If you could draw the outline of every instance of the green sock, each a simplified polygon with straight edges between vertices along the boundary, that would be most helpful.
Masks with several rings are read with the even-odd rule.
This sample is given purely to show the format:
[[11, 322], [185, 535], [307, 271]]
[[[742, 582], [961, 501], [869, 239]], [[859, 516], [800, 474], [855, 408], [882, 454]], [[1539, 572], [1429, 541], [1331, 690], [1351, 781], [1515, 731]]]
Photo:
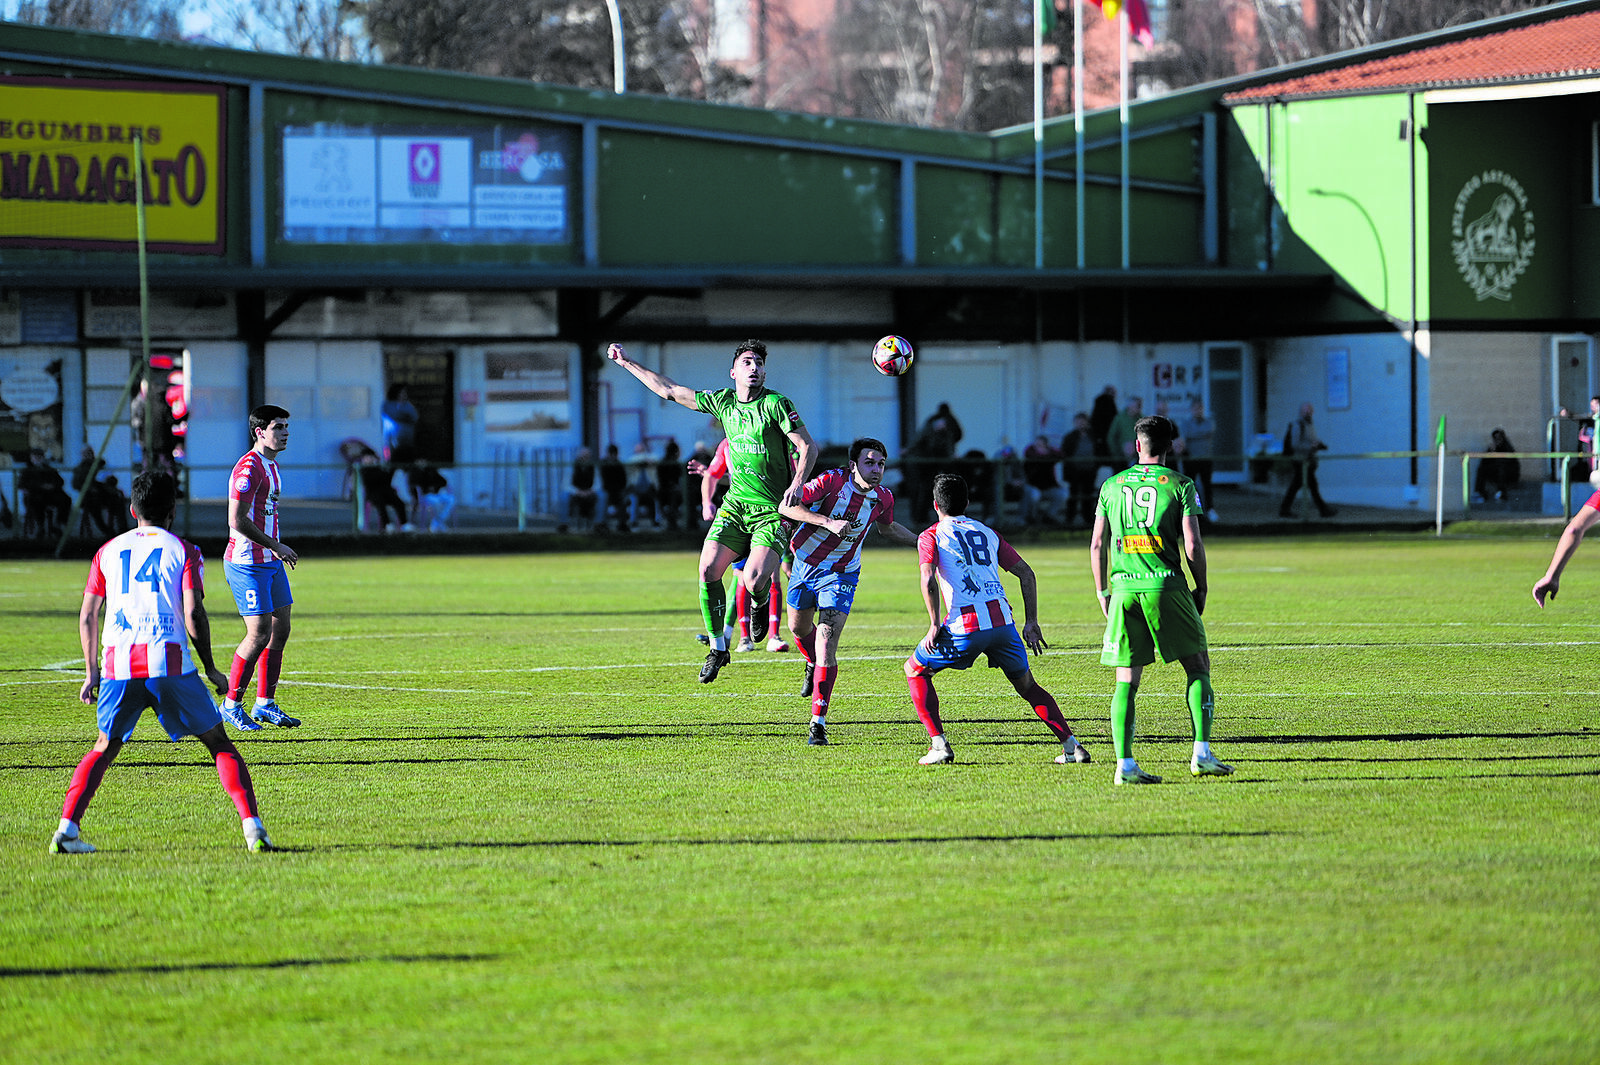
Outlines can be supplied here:
[[725, 593], [726, 604], [724, 632], [735, 627], [737, 620], [737, 592], [738, 586], [736, 573], [735, 582], [731, 593]]
[[1214, 711], [1214, 695], [1208, 672], [1191, 676], [1187, 686], [1186, 697], [1193, 721], [1194, 737], [1196, 742], [1209, 743]]
[[1118, 681], [1115, 686], [1110, 715], [1112, 735], [1115, 755], [1118, 759], [1132, 758], [1131, 749], [1134, 732], [1135, 710], [1135, 689], [1131, 683]]
[[701, 582], [700, 595], [703, 619], [708, 634], [711, 638], [714, 645], [723, 638], [724, 631], [722, 620], [727, 604], [727, 594], [721, 581]]

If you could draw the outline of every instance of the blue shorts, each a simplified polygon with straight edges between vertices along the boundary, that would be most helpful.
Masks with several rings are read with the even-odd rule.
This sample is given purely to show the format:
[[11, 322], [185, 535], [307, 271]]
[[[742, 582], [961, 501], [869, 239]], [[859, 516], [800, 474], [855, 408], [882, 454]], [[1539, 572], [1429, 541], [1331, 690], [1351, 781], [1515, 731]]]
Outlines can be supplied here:
[[814, 609], [835, 610], [846, 615], [850, 612], [860, 575], [859, 570], [840, 572], [816, 568], [796, 559], [791, 572], [786, 598], [789, 607], [802, 611]]
[[965, 669], [972, 665], [980, 653], [986, 655], [989, 667], [1001, 669], [1008, 678], [1023, 675], [1029, 668], [1026, 649], [1014, 625], [1008, 625], [965, 634], [954, 634], [943, 628], [935, 641], [934, 653], [929, 654], [919, 642], [912, 656], [924, 668], [924, 675], [930, 675], [946, 668]]
[[221, 724], [222, 718], [203, 679], [197, 671], [177, 676], [102, 680], [97, 703], [97, 725], [101, 732], [120, 742], [127, 742], [145, 709], [154, 708], [161, 725], [173, 740], [204, 733]]
[[241, 616], [254, 616], [274, 613], [276, 609], [293, 604], [285, 566], [280, 559], [262, 564], [224, 563], [224, 574]]

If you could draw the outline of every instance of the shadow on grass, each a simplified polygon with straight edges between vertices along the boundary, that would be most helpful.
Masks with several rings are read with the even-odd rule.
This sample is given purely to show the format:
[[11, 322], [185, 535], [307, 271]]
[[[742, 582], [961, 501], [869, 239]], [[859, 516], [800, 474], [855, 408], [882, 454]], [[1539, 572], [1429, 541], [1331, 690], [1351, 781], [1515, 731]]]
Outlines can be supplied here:
[[251, 963], [231, 962], [113, 966], [11, 967], [0, 967], [0, 978], [146, 975], [156, 975], [204, 972], [257, 971], [344, 965], [485, 962], [499, 959], [499, 954], [423, 954], [419, 955], [383, 955], [330, 958], [293, 958]]
[[1262, 839], [1295, 834], [1260, 830], [1249, 831], [1133, 832], [926, 836], [866, 838], [763, 838], [737, 837], [722, 839], [671, 838], [610, 840], [573, 839], [508, 841], [447, 841], [443, 842], [335, 844], [310, 850], [380, 850], [437, 851], [457, 849], [545, 849], [578, 848], [616, 849], [652, 847], [735, 847], [935, 845], [939, 844], [1116, 841], [1175, 839]]
[[1291, 744], [1387, 742], [1405, 743], [1462, 740], [1525, 740], [1575, 738], [1600, 739], [1600, 733], [1592, 729], [1559, 731], [1490, 732], [1484, 731], [1317, 734], [1263, 735], [1230, 735], [1225, 738], [1228, 743]]

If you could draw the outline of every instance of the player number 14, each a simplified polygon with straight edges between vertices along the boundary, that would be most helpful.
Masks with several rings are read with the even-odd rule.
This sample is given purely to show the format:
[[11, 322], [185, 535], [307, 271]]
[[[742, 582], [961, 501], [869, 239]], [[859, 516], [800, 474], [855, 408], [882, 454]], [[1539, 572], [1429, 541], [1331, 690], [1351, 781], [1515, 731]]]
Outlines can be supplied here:
[[[153, 592], [158, 590], [160, 579], [159, 571], [162, 551], [157, 547], [146, 559], [132, 579], [148, 584]], [[126, 550], [120, 553], [122, 582], [121, 593], [126, 595], [130, 589], [130, 578], [132, 551]]]

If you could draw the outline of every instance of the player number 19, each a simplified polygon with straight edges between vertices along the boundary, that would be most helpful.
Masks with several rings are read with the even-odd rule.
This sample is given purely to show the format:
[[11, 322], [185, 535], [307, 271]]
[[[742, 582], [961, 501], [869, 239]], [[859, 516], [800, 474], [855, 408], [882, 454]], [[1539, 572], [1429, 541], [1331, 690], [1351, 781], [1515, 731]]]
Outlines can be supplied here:
[[1156, 505], [1158, 498], [1158, 492], [1153, 486], [1143, 485], [1136, 488], [1124, 485], [1122, 491], [1125, 512], [1128, 523], [1144, 528], [1151, 528], [1156, 522]]

